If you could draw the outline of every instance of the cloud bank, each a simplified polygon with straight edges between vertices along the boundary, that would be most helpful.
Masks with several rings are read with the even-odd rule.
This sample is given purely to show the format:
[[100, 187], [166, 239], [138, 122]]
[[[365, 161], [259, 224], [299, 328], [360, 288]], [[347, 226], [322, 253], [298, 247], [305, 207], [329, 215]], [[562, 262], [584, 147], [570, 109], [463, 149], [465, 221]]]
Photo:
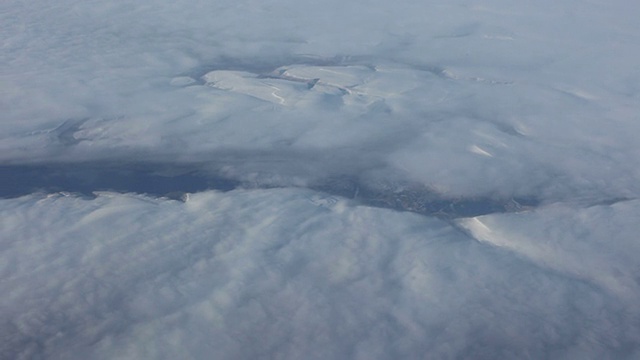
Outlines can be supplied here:
[[[462, 220], [471, 237], [445, 221], [418, 215], [355, 205], [349, 201], [308, 190], [272, 189], [191, 194], [186, 202], [162, 200], [136, 195], [101, 193], [93, 200], [61, 195], [35, 195], [2, 201], [2, 226], [4, 234], [1, 277], [3, 318], [2, 355], [9, 358], [251, 358], [444, 358], [469, 357], [632, 358], [638, 355], [637, 265], [633, 257], [635, 223], [640, 207], [636, 201], [579, 210], [553, 206], [527, 213]], [[607, 217], [609, 226], [598, 226], [603, 217]], [[587, 224], [581, 233], [571, 226]], [[601, 239], [615, 231], [608, 243]]]
[[75, 1], [5, 1], [0, 4], [0, 284], [0, 358], [380, 358], [521, 358], [632, 359], [640, 356], [638, 267], [635, 262], [640, 174], [640, 90], [638, 5], [623, 1], [600, 2], [465, 0], [392, 4], [373, 0], [309, 2], [291, 1]]

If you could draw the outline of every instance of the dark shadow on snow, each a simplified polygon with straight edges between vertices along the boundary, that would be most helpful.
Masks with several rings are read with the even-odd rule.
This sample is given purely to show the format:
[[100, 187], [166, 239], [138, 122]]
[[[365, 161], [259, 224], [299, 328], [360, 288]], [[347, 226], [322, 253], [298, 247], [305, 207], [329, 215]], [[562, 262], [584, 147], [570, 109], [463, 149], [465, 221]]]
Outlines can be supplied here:
[[120, 165], [113, 163], [77, 163], [75, 164], [18, 165], [0, 166], [0, 197], [5, 198], [17, 197], [36, 192], [52, 193], [57, 192], [71, 192], [93, 197], [93, 193], [97, 191], [111, 191], [123, 193], [138, 193], [179, 199], [186, 193], [198, 192], [212, 189], [226, 191], [238, 188], [239, 182], [229, 179], [206, 176], [193, 169], [163, 164], [126, 164]]
[[[0, 198], [12, 198], [39, 192], [49, 193], [66, 192], [78, 194], [87, 197], [95, 197], [94, 191], [110, 191], [124, 193], [137, 193], [183, 201], [185, 194], [210, 190], [227, 191], [239, 188], [269, 188], [280, 187], [272, 182], [266, 183], [255, 182], [248, 183], [235, 179], [218, 175], [212, 175], [210, 171], [202, 171], [195, 165], [156, 163], [127, 163], [105, 162], [99, 163], [50, 164], [30, 165], [0, 165]], [[310, 189], [347, 198], [364, 205], [413, 212], [425, 215], [447, 218], [468, 217], [496, 213], [521, 211], [539, 204], [538, 200], [530, 198], [495, 199], [487, 197], [463, 198], [453, 198], [440, 195], [423, 186], [402, 184], [369, 184], [347, 176], [320, 180], [308, 185]]]

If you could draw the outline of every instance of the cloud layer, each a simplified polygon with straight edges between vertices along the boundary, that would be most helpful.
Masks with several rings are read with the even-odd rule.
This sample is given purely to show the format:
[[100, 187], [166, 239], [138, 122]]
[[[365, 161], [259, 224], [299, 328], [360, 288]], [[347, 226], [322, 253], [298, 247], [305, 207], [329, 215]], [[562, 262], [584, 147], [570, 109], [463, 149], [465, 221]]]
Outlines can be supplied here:
[[374, 0], [306, 2], [288, 0], [256, 1], [30, 1], [4, 0], [0, 7], [0, 173], [0, 246], [0, 358], [190, 358], [283, 359], [510, 358], [630, 359], [640, 357], [639, 280], [636, 262], [640, 188], [640, 130], [639, 5], [620, 0], [605, 3], [565, 1], [412, 1], [396, 4]]
[[[637, 201], [578, 210], [552, 206], [528, 213], [463, 220], [473, 237], [440, 220], [396, 211], [365, 207], [307, 190], [273, 190], [192, 193], [186, 202], [153, 199], [141, 196], [101, 193], [93, 200], [61, 195], [25, 197], [2, 201], [2, 227], [6, 236], [2, 243], [2, 309], [2, 342], [3, 356], [10, 358], [238, 358], [394, 358], [405, 357], [632, 358], [637, 356], [638, 308], [637, 266], [632, 255], [635, 223], [640, 211]], [[612, 245], [600, 240], [613, 229]], [[597, 226], [604, 216], [609, 220], [609, 227]]]

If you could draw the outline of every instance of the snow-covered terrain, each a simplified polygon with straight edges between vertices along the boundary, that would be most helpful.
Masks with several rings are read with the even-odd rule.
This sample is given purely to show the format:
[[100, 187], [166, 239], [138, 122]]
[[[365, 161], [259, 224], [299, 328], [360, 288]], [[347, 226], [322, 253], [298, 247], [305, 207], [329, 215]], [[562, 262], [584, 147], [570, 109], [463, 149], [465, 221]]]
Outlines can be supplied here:
[[503, 358], [640, 359], [640, 224], [640, 21], [640, 3], [621, 0], [605, 1], [409, 1], [399, 4], [371, 0], [308, 2], [287, 0], [257, 1], [3, 1], [0, 5], [0, 296], [0, 359], [268, 358], [291, 359]]

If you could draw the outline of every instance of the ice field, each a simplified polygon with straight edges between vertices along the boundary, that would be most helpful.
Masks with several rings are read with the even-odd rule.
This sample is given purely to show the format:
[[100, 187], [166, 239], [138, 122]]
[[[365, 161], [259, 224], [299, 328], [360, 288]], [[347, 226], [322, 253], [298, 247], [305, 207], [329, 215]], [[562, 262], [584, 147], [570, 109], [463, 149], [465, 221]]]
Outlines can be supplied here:
[[0, 4], [0, 336], [0, 359], [640, 359], [640, 21], [640, 3], [620, 0], [542, 1], [464, 0], [395, 3], [378, 1], [184, 1], [6, 0]]

